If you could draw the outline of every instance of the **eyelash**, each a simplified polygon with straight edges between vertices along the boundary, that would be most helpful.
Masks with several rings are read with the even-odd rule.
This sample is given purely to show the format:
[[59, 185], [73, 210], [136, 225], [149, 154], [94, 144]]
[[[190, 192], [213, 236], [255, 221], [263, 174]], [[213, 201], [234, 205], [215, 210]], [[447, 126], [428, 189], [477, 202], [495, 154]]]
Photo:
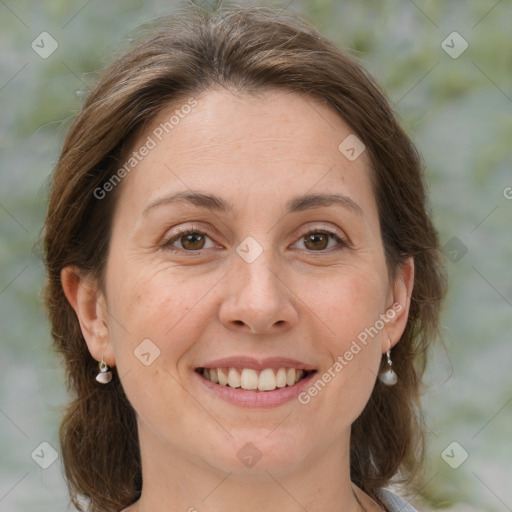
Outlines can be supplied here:
[[[199, 229], [190, 228], [186, 228], [181, 230], [163, 243], [164, 248], [172, 252], [183, 252], [200, 255], [209, 249], [195, 250], [186, 250], [172, 247], [172, 244], [177, 241], [182, 237], [191, 234], [206, 235], [211, 238], [212, 236], [210, 232]], [[321, 254], [329, 253], [333, 251], [341, 250], [349, 245], [347, 241], [341, 238], [336, 232], [324, 229], [314, 229], [304, 233], [298, 238], [302, 239], [311, 234], [322, 234], [334, 238], [338, 243], [338, 247], [333, 249], [333, 248], [316, 251], [305, 249], [312, 254], [318, 253]]]

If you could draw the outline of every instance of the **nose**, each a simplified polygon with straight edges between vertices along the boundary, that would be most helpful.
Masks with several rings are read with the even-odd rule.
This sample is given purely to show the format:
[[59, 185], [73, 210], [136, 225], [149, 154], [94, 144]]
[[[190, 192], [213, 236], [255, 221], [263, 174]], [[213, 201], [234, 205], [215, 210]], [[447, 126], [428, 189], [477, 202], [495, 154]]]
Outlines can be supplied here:
[[243, 332], [254, 334], [274, 334], [281, 333], [293, 327], [298, 319], [298, 311], [294, 304], [299, 301], [292, 289], [292, 284], [286, 282], [286, 276], [282, 269], [276, 270], [276, 266], [267, 255], [266, 250], [254, 261], [249, 263], [236, 256], [233, 269], [229, 274], [229, 284], [226, 289], [226, 296], [222, 303], [220, 310], [220, 321], [227, 329], [239, 333]]

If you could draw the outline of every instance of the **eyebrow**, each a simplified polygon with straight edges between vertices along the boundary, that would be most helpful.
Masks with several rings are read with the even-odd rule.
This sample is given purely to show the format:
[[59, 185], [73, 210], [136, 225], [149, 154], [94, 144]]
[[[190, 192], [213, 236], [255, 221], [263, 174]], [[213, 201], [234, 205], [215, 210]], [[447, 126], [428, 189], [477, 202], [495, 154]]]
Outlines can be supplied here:
[[[162, 205], [166, 205], [178, 202], [187, 202], [199, 208], [222, 213], [226, 213], [233, 212], [234, 209], [232, 205], [224, 199], [216, 195], [193, 192], [181, 192], [162, 197], [147, 206], [142, 213], [145, 215], [151, 210]], [[287, 202], [285, 208], [287, 213], [301, 212], [306, 210], [337, 205], [341, 206], [363, 217], [363, 211], [360, 206], [347, 196], [339, 194], [307, 194], [300, 196], [294, 197]]]

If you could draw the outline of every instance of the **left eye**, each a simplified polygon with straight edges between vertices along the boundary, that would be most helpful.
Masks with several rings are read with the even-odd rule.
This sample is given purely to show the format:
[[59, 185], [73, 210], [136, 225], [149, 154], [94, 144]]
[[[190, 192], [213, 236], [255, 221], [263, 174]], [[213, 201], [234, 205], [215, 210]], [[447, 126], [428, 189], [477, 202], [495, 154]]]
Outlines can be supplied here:
[[[190, 229], [182, 232], [172, 238], [165, 243], [164, 247], [168, 248], [173, 251], [184, 251], [189, 252], [207, 249], [205, 246], [206, 239], [210, 239], [209, 235], [201, 231]], [[329, 248], [329, 241], [333, 239], [340, 248], [347, 244], [335, 233], [330, 231], [310, 231], [302, 236], [298, 243], [304, 243], [307, 249], [314, 252], [321, 252], [332, 247], [332, 244]], [[181, 248], [176, 248], [174, 244], [178, 242], [181, 244]]]
[[311, 249], [316, 252], [325, 250], [325, 249], [333, 247], [328, 247], [329, 239], [333, 239], [341, 247], [345, 246], [345, 243], [336, 233], [328, 231], [311, 231], [302, 236], [301, 241], [305, 244], [308, 249]]

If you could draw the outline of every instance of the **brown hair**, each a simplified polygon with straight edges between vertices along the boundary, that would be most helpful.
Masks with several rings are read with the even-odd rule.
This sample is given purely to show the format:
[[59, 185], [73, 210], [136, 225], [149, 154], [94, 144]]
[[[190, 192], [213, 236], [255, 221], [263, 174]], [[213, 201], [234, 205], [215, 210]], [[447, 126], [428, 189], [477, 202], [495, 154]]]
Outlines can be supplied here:
[[215, 13], [190, 9], [166, 20], [156, 30], [106, 69], [68, 131], [53, 177], [45, 226], [46, 300], [56, 349], [64, 356], [69, 383], [74, 396], [60, 428], [62, 457], [72, 501], [80, 510], [117, 511], [137, 500], [141, 493], [142, 475], [135, 414], [117, 377], [105, 388], [96, 383], [97, 363], [90, 355], [75, 314], [63, 292], [59, 272], [70, 264], [96, 277], [101, 286], [108, 251], [112, 215], [120, 186], [100, 201], [93, 192], [111, 178], [122, 163], [122, 157], [143, 128], [173, 101], [219, 86], [249, 92], [273, 87], [297, 92], [319, 99], [340, 114], [365, 145], [372, 164], [372, 176], [387, 264], [392, 278], [407, 257], [415, 257], [415, 277], [408, 322], [400, 341], [393, 350], [393, 364], [400, 381], [391, 389], [378, 381], [366, 407], [351, 429], [351, 477], [353, 482], [377, 500], [377, 489], [388, 484], [393, 476], [409, 483], [423, 460], [423, 437], [419, 401], [421, 377], [425, 369], [427, 345], [438, 335], [439, 306], [445, 292], [445, 279], [437, 235], [428, 214], [426, 191], [419, 154], [397, 122], [382, 91], [358, 62], [320, 35], [312, 25], [293, 14], [266, 7], [230, 8]]

